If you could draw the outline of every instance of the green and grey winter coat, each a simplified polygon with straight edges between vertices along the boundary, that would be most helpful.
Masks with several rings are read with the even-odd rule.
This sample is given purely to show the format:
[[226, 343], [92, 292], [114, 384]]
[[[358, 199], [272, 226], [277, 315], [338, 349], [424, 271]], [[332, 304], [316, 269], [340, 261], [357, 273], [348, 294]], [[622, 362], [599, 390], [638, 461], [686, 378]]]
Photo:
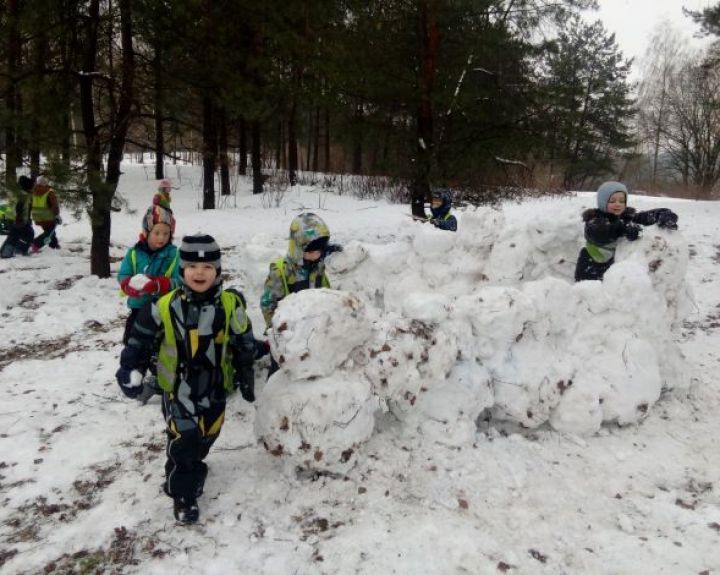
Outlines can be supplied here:
[[303, 265], [303, 254], [305, 249], [311, 242], [320, 238], [329, 238], [329, 229], [320, 217], [312, 213], [305, 213], [298, 216], [291, 221], [287, 255], [270, 263], [269, 271], [261, 298], [261, 309], [267, 326], [270, 327], [273, 316], [280, 300], [289, 294], [301, 291], [305, 289], [322, 288], [329, 288], [330, 284], [325, 272], [324, 256], [315, 266], [308, 268]]

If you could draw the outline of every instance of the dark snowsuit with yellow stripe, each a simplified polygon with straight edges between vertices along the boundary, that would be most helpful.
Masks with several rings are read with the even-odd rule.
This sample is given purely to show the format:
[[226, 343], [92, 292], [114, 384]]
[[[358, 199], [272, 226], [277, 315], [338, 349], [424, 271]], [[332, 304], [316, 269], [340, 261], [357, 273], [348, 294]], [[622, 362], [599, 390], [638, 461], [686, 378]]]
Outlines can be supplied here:
[[[222, 289], [218, 286], [203, 294], [198, 294], [185, 287], [169, 293], [158, 301], [144, 306], [132, 328], [127, 346], [123, 349], [120, 362], [123, 368], [144, 371], [148, 368], [153, 351], [161, 350], [158, 359], [158, 382], [163, 390], [163, 412], [167, 426], [166, 471], [165, 492], [172, 497], [200, 497], [208, 468], [203, 461], [220, 432], [224, 420], [226, 396], [233, 391], [236, 381], [254, 381], [253, 364], [255, 353], [255, 342], [242, 295], [228, 289], [225, 295], [234, 294], [235, 305], [231, 310], [223, 303]], [[163, 370], [173, 365], [173, 373], [169, 374]], [[173, 333], [168, 334], [169, 325]]]

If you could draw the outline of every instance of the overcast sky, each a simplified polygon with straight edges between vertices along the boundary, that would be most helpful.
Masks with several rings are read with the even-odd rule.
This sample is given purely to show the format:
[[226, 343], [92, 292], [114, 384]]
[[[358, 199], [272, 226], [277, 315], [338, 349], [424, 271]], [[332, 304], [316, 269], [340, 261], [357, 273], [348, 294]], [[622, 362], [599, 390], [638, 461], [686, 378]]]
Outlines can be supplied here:
[[708, 41], [693, 38], [693, 34], [700, 30], [698, 26], [694, 24], [690, 18], [685, 17], [682, 11], [683, 7], [693, 10], [700, 10], [715, 4], [720, 0], [599, 0], [600, 11], [588, 14], [588, 20], [594, 20], [600, 18], [608, 31], [615, 33], [618, 44], [626, 57], [633, 57], [637, 60], [642, 57], [648, 45], [650, 36], [657, 25], [664, 20], [668, 20], [686, 37], [691, 45], [699, 47]]

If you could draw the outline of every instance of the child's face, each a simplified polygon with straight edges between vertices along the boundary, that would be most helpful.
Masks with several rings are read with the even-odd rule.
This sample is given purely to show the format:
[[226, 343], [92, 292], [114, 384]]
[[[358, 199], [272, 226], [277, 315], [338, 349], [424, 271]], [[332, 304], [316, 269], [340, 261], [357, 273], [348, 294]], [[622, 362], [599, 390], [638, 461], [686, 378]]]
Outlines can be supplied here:
[[314, 250], [310, 251], [303, 251], [303, 260], [311, 262], [315, 262], [319, 261], [322, 255], [322, 250]]
[[213, 264], [204, 262], [191, 262], [186, 265], [183, 272], [183, 277], [186, 284], [191, 290], [197, 293], [204, 293], [210, 289], [214, 284], [217, 275], [217, 271]]
[[149, 247], [153, 250], [159, 249], [167, 245], [170, 240], [171, 234], [171, 229], [168, 224], [160, 223], [156, 223], [153, 227], [149, 234], [147, 239]]
[[607, 211], [612, 214], [619, 216], [625, 211], [626, 207], [626, 196], [622, 191], [613, 193], [608, 201], [607, 207]]
[[433, 197], [431, 200], [431, 207], [435, 209], [440, 208], [442, 205], [442, 199], [440, 198]]

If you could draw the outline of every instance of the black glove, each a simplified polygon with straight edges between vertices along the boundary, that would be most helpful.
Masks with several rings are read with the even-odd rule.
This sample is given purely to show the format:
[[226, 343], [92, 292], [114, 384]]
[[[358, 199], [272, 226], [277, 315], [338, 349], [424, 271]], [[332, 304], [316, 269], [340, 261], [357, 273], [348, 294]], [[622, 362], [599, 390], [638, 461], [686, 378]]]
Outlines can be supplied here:
[[236, 372], [234, 385], [237, 390], [238, 388], [244, 400], [252, 403], [255, 401], [254, 386], [254, 372], [252, 368], [245, 368], [237, 372]]
[[129, 398], [133, 399], [138, 397], [143, 392], [143, 384], [142, 386], [143, 374], [137, 370], [132, 370], [121, 367], [116, 371], [116, 379], [123, 393]]
[[342, 245], [338, 244], [328, 244], [326, 248], [326, 254], [329, 254], [337, 252], [342, 252], [344, 248], [343, 247]]
[[254, 359], [259, 359], [267, 355], [270, 351], [270, 346], [268, 340], [261, 340], [255, 339], [255, 355]]
[[662, 212], [658, 214], [656, 221], [658, 227], [666, 229], [674, 230], [678, 229], [677, 222], [679, 217], [673, 212], [669, 210]]
[[624, 231], [624, 235], [628, 240], [633, 241], [637, 240], [640, 236], [641, 226], [634, 224], [627, 224]]

